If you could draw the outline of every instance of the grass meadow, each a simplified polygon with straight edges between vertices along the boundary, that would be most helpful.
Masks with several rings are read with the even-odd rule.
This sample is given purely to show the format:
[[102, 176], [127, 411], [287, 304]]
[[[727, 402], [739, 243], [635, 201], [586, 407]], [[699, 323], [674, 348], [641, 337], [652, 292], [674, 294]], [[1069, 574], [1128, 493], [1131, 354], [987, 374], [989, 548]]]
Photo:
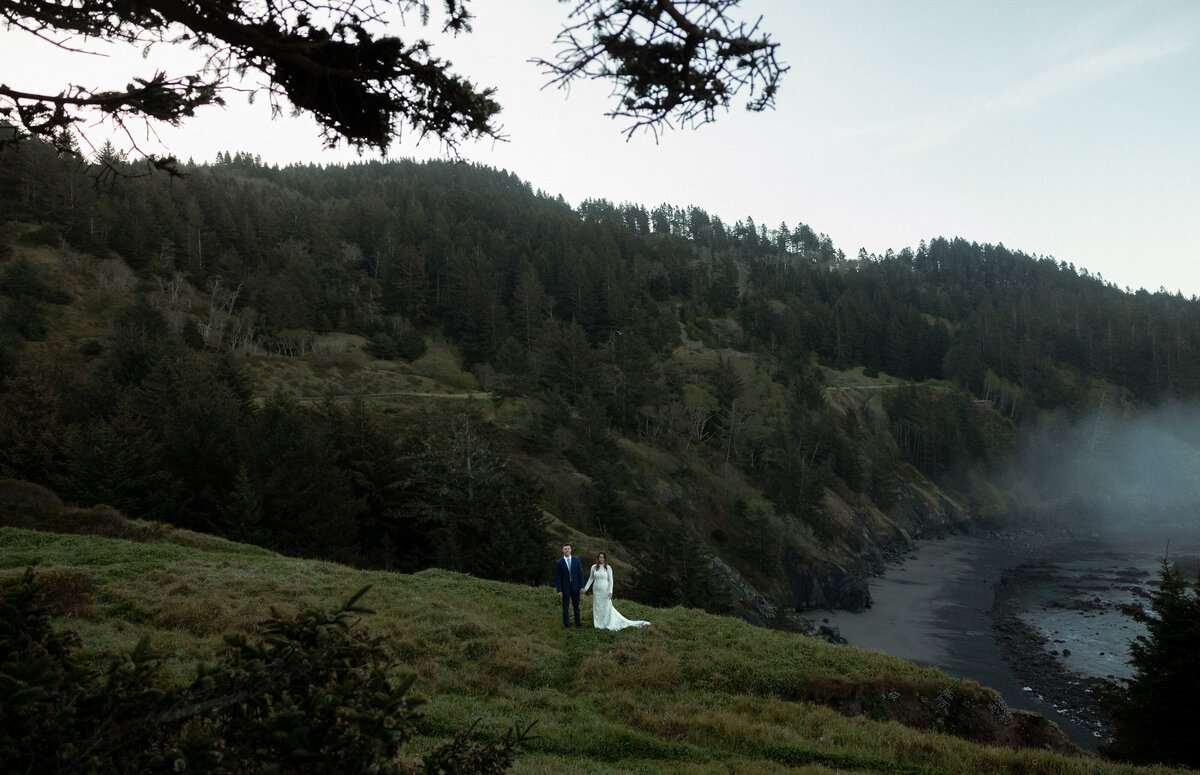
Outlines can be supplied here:
[[[105, 654], [130, 648], [144, 635], [164, 654], [168, 677], [186, 681], [197, 664], [222, 649], [226, 632], [251, 632], [273, 607], [285, 613], [309, 607], [334, 608], [366, 584], [373, 586], [361, 602], [375, 611], [361, 625], [386, 638], [397, 656], [397, 674], [415, 673], [415, 693], [427, 699], [409, 755], [472, 723], [480, 736], [501, 735], [510, 725], [536, 723], [512, 770], [516, 773], [913, 773], [1122, 773], [1171, 771], [1114, 764], [1093, 757], [1035, 748], [976, 744], [953, 734], [963, 716], [996, 702], [991, 691], [885, 655], [749, 625], [742, 621], [681, 608], [659, 609], [620, 600], [623, 614], [653, 622], [649, 628], [621, 632], [563, 629], [553, 588], [506, 584], [438, 570], [409, 575], [358, 570], [331, 563], [285, 557], [258, 548], [132, 522], [123, 532], [140, 540], [0, 527], [0, 576], [19, 574], [28, 566], [46, 580], [63, 610], [60, 625], [79, 632], [88, 655], [101, 665]], [[894, 711], [904, 705], [931, 713]]]

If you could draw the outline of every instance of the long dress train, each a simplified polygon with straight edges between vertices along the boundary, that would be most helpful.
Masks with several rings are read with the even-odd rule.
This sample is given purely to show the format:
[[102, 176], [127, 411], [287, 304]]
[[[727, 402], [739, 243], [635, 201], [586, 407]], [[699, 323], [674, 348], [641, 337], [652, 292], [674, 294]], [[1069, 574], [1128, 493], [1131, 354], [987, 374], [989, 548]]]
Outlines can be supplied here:
[[636, 620], [630, 620], [620, 614], [612, 604], [609, 596], [613, 588], [613, 575], [611, 566], [605, 567], [593, 565], [588, 581], [584, 588], [584, 592], [591, 588], [593, 593], [593, 617], [594, 627], [598, 629], [619, 630], [629, 627], [640, 627], [649, 625], [650, 621]]

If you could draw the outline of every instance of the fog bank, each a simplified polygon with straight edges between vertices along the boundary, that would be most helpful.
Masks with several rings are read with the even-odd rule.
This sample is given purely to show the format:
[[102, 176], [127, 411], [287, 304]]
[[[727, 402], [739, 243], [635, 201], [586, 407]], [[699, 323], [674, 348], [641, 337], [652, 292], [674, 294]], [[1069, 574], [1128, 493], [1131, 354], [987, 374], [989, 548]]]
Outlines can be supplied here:
[[1020, 512], [1056, 524], [1124, 541], [1135, 539], [1161, 542], [1160, 552], [1170, 541], [1172, 548], [1194, 551], [1200, 535], [1200, 406], [1172, 405], [1136, 412], [1123, 407], [1103, 406], [1085, 419], [1073, 421], [1059, 414], [1035, 426], [1000, 478]]

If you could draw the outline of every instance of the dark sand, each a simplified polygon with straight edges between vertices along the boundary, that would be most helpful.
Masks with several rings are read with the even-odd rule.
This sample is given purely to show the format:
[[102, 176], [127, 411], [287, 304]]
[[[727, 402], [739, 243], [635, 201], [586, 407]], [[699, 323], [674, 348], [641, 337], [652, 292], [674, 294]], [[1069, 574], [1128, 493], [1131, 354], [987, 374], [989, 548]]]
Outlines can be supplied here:
[[[853, 645], [877, 650], [939, 668], [952, 675], [991, 687], [1002, 693], [1009, 706], [1042, 714], [1058, 725], [1079, 746], [1094, 751], [1107, 735], [1096, 707], [1099, 679], [1081, 674], [1063, 661], [1060, 648], [1041, 630], [1040, 603], [1033, 591], [1044, 592], [1051, 579], [1048, 572], [1063, 545], [1034, 534], [1003, 537], [956, 536], [920, 542], [913, 553], [870, 582], [873, 607], [860, 614], [837, 611], [814, 612], [807, 617], [819, 625], [827, 620]], [[1034, 605], [1033, 617], [1026, 606]]]

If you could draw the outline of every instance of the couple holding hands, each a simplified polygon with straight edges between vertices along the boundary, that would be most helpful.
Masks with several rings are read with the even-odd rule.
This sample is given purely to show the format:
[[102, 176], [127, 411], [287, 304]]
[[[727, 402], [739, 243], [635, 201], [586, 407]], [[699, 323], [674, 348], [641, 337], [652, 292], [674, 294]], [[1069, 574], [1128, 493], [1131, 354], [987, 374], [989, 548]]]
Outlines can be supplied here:
[[578, 558], [572, 555], [572, 546], [566, 543], [562, 547], [562, 557], [555, 564], [556, 589], [562, 604], [563, 627], [570, 627], [569, 606], [573, 605], [575, 627], [580, 627], [580, 593], [590, 591], [593, 596], [593, 622], [596, 629], [618, 630], [633, 626], [648, 626], [650, 621], [629, 621], [612, 606], [613, 572], [603, 551], [598, 555], [596, 563], [591, 566], [589, 579], [584, 584], [581, 564]]

